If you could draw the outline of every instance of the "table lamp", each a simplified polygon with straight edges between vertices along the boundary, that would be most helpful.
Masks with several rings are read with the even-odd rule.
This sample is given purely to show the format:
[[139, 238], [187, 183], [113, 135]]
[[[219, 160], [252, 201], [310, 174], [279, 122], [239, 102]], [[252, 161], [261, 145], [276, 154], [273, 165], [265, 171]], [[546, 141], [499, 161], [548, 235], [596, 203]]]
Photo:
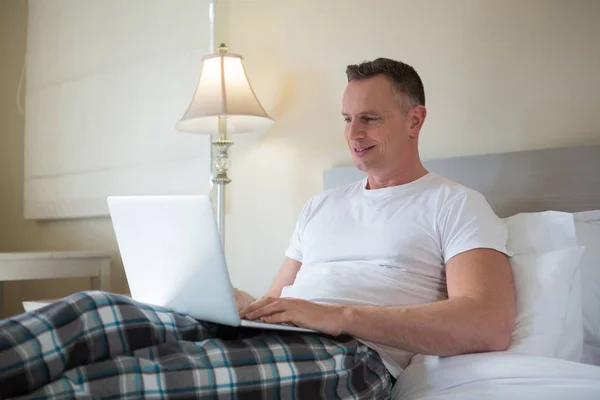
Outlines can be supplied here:
[[211, 179], [213, 183], [217, 185], [217, 223], [221, 238], [223, 248], [225, 248], [225, 186], [232, 181], [226, 173], [230, 165], [228, 154], [228, 149], [233, 143], [228, 137], [228, 133], [247, 133], [259, 130], [265, 129], [273, 122], [272, 118], [268, 115], [257, 98], [247, 77], [241, 55], [228, 52], [226, 44], [221, 44], [217, 53], [203, 57], [201, 71], [196, 90], [189, 106], [183, 117], [176, 125], [177, 130], [185, 132], [214, 134], [218, 133], [218, 138], [213, 140], [212, 144], [216, 152], [216, 157], [214, 165], [216, 173]]

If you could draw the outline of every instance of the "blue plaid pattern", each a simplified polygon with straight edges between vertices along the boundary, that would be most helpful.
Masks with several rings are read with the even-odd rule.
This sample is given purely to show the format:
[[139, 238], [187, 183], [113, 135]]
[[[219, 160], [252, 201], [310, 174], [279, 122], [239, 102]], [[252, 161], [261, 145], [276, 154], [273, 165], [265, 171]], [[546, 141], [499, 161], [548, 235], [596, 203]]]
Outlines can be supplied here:
[[0, 321], [0, 399], [15, 397], [33, 399], [57, 398], [150, 399], [323, 399], [390, 399], [392, 379], [378, 355], [372, 350], [352, 338], [234, 328], [199, 321], [168, 309], [140, 303], [120, 295], [94, 291], [74, 294], [38, 310]]

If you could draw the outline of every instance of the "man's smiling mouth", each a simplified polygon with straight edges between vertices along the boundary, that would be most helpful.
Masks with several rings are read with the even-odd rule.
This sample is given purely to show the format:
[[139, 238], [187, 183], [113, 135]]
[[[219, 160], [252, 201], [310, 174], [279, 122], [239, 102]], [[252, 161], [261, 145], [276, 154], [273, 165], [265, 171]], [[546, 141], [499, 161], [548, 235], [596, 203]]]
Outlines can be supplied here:
[[363, 155], [376, 146], [374, 145], [370, 146], [360, 147], [353, 147], [355, 154], [359, 155]]

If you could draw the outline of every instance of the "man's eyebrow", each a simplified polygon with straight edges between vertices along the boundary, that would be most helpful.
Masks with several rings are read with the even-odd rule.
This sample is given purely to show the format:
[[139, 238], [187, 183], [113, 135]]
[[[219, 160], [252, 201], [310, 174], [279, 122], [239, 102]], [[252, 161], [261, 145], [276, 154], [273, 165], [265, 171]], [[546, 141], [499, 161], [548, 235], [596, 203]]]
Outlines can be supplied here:
[[[371, 110], [366, 110], [368, 111], [364, 111], [357, 114], [360, 116], [367, 115], [376, 115], [380, 116], [381, 115], [379, 112]], [[344, 116], [348, 116], [349, 114], [342, 112], [341, 114]]]

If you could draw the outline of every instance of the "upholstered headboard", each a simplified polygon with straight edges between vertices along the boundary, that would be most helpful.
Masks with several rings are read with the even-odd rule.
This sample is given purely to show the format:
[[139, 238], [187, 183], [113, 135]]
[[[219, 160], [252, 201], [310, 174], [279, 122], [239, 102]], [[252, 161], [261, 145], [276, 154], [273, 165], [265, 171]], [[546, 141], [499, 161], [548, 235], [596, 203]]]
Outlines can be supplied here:
[[[423, 162], [427, 169], [481, 192], [501, 218], [521, 212], [532, 212], [550, 210], [573, 212], [600, 209], [600, 145], [558, 148], [450, 158]], [[324, 189], [347, 184], [355, 180], [363, 178], [364, 174], [353, 167], [342, 167], [324, 170]]]

